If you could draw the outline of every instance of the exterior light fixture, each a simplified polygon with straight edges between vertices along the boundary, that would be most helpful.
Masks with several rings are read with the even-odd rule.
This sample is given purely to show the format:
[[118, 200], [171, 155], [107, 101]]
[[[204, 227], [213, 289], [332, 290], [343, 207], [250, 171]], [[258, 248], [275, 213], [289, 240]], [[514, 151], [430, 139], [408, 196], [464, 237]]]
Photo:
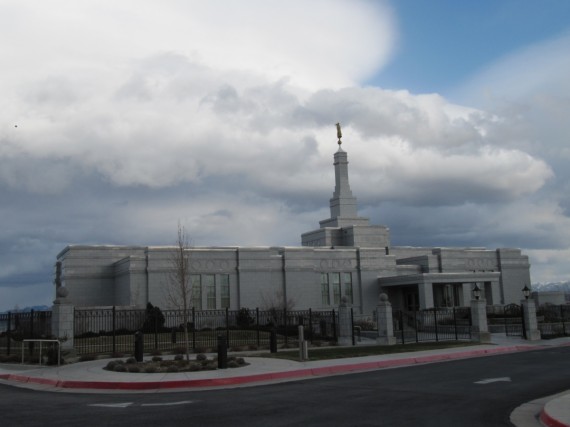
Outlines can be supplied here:
[[477, 300], [479, 300], [481, 296], [481, 290], [476, 282], [475, 286], [472, 291], [473, 293], [474, 298]]
[[531, 293], [531, 291], [525, 283], [524, 289], [523, 287], [522, 292], [526, 300], [528, 300]]

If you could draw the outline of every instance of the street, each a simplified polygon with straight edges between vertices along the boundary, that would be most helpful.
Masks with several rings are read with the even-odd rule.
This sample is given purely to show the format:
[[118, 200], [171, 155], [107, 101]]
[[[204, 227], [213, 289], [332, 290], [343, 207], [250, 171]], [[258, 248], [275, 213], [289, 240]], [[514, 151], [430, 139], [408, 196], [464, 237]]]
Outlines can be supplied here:
[[0, 385], [0, 417], [2, 426], [162, 426], [355, 426], [509, 426], [509, 415], [514, 408], [533, 399], [570, 389], [570, 346], [550, 349], [384, 370], [261, 386], [220, 390], [135, 394], [80, 394], [56, 392], [42, 392]]

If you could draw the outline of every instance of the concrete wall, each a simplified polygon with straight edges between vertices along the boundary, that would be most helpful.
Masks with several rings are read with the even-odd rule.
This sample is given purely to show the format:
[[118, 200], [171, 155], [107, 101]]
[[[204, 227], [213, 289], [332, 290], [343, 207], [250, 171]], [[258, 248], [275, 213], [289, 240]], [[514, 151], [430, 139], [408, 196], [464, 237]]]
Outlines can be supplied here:
[[501, 287], [502, 304], [520, 303], [523, 298], [522, 289], [526, 284], [530, 289], [530, 267], [527, 256], [521, 255], [521, 251], [517, 249], [497, 249], [498, 258], [501, 272], [501, 279], [500, 283]]
[[62, 285], [68, 289], [69, 293], [65, 302], [77, 306], [113, 305], [115, 302], [115, 268], [114, 263], [129, 256], [144, 256], [145, 247], [121, 246], [67, 246], [58, 256], [58, 260], [62, 260]]

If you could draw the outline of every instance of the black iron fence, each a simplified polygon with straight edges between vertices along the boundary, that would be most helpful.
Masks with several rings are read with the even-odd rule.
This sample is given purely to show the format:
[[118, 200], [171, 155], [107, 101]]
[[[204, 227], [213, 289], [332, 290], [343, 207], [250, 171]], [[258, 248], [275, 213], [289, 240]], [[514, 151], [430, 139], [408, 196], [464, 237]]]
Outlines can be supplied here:
[[546, 339], [566, 336], [570, 336], [570, 305], [551, 305], [549, 304], [540, 306], [537, 310], [537, 314], [538, 328], [541, 333], [541, 337]]
[[155, 307], [148, 309], [120, 309], [110, 308], [82, 309], [76, 308], [74, 317], [74, 348], [80, 354], [115, 353], [133, 352], [134, 332], [143, 331], [145, 351], [172, 351], [185, 348], [187, 343], [194, 351], [207, 351], [216, 347], [219, 335], [226, 337], [228, 348], [244, 348], [255, 349], [269, 347], [270, 333], [275, 330], [278, 345], [285, 347], [298, 345], [298, 326], [303, 325], [305, 338], [315, 344], [321, 341], [337, 341], [337, 315], [334, 310], [322, 311], [305, 310], [301, 311], [279, 310], [264, 310], [243, 308], [239, 310], [216, 310], [200, 311], [192, 309], [188, 310], [160, 310]]
[[434, 308], [417, 311], [407, 311], [399, 310], [393, 312], [393, 317], [394, 335], [399, 343], [403, 344], [413, 342], [436, 341], [446, 341], [471, 340], [471, 312], [469, 307], [455, 307], [453, 308]]
[[518, 336], [526, 338], [526, 334], [524, 318], [524, 313], [522, 305], [514, 304], [510, 304], [503, 307], [503, 316], [502, 320], [504, 323], [505, 332], [506, 336]]
[[[0, 314], [0, 354], [10, 355], [11, 354], [20, 353], [21, 349], [21, 344], [24, 339], [45, 339], [51, 337], [51, 325], [52, 311], [36, 311], [32, 310], [28, 312], [10, 312]], [[33, 350], [34, 344], [30, 343], [28, 352]]]

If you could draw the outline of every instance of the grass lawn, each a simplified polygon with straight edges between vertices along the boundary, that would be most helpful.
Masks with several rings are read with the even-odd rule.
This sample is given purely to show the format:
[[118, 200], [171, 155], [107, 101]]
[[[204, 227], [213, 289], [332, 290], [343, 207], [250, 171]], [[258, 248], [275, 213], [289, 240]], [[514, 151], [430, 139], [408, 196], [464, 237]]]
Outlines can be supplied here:
[[[466, 341], [454, 342], [429, 342], [423, 343], [401, 344], [390, 346], [363, 346], [345, 347], [309, 348], [308, 354], [310, 361], [367, 356], [419, 351], [428, 350], [449, 348], [470, 346], [479, 344]], [[253, 356], [285, 359], [299, 361], [299, 352], [296, 348], [295, 350], [281, 350], [276, 353], [268, 353], [252, 355]]]

